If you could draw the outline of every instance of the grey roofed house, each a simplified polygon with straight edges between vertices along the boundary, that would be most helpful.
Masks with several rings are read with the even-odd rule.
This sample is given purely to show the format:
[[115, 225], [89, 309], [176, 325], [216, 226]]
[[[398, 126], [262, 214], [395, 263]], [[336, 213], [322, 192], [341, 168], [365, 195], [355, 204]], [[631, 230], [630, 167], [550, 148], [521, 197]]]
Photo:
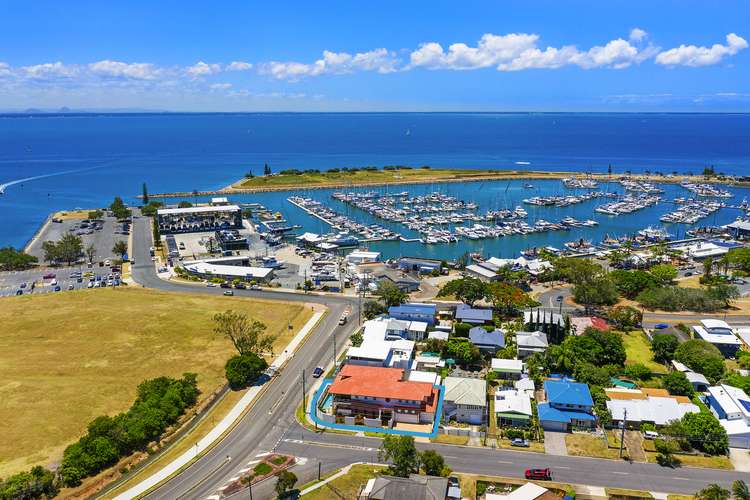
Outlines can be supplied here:
[[465, 304], [459, 304], [456, 309], [455, 318], [460, 321], [468, 323], [481, 324], [492, 321], [492, 309], [477, 309]]
[[710, 385], [706, 377], [702, 374], [691, 371], [684, 372], [684, 373], [689, 382], [693, 385], [694, 390], [701, 392], [705, 392]]
[[489, 332], [482, 327], [475, 327], [470, 329], [469, 334], [470, 342], [481, 350], [490, 350], [493, 352], [500, 348], [504, 348], [506, 344], [504, 331], [497, 329]]
[[370, 479], [358, 495], [358, 500], [445, 500], [447, 496], [448, 484], [448, 478], [412, 474], [407, 478], [403, 478], [392, 476]]
[[535, 353], [541, 353], [545, 352], [548, 346], [548, 340], [546, 334], [540, 331], [536, 331], [532, 332], [516, 332], [516, 341], [518, 356], [519, 359], [523, 359]]
[[406, 274], [390, 269], [384, 269], [375, 272], [374, 275], [375, 279], [379, 282], [385, 281], [389, 281], [395, 285], [401, 290], [407, 292], [412, 292], [418, 290], [420, 285], [420, 281]]

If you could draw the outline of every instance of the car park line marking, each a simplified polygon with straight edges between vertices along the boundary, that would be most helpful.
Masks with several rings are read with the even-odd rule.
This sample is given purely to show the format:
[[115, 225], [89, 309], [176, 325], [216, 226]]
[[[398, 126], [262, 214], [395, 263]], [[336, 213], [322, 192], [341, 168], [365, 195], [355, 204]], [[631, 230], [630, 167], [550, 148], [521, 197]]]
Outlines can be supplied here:
[[628, 475], [630, 474], [626, 472], [612, 471], [613, 474], [624, 475]]
[[690, 480], [689, 478], [679, 477], [673, 477], [673, 479], [689, 481]]
[[497, 463], [504, 464], [512, 464], [515, 462], [507, 461], [497, 461]]
[[556, 469], [562, 469], [569, 470], [570, 468], [571, 467], [561, 466], [557, 466]]

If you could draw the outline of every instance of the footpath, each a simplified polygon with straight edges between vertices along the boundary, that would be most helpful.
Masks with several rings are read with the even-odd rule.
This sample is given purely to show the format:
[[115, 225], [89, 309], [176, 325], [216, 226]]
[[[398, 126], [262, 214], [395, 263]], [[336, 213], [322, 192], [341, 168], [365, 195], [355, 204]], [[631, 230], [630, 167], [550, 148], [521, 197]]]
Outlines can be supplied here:
[[[234, 424], [237, 419], [241, 417], [252, 404], [258, 395], [263, 390], [263, 386], [253, 386], [219, 423], [204, 437], [188, 450], [156, 473], [126, 491], [115, 497], [115, 500], [125, 500], [137, 497], [167, 479], [197, 458], [216, 443]], [[296, 349], [304, 340], [326, 312], [316, 312], [295, 336], [288, 345], [284, 352], [274, 359], [270, 366], [272, 370], [277, 370], [281, 367], [293, 356]]]

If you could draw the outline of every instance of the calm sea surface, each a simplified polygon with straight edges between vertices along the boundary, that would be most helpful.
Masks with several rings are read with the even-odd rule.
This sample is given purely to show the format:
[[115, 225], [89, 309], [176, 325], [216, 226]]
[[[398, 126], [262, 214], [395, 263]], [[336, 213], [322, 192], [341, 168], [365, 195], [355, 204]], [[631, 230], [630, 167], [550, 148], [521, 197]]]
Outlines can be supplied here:
[[[260, 174], [266, 161], [275, 171], [285, 168], [319, 168], [399, 164], [462, 168], [522, 168], [545, 170], [605, 171], [610, 163], [616, 171], [700, 172], [705, 165], [714, 165], [718, 172], [750, 175], [750, 115], [738, 114], [369, 114], [176, 114], [0, 116], [0, 183], [35, 178], [8, 187], [0, 200], [0, 245], [23, 246], [50, 211], [107, 205], [116, 194], [133, 203], [144, 181], [151, 192], [222, 188], [249, 171]], [[370, 245], [391, 255], [421, 254], [453, 257], [470, 250], [505, 256], [516, 255], [518, 250], [533, 245], [560, 245], [565, 241], [581, 237], [597, 240], [605, 233], [621, 236], [658, 222], [658, 216], [676, 208], [667, 202], [630, 215], [608, 218], [592, 211], [607, 200], [600, 199], [565, 208], [526, 207], [530, 221], [541, 218], [554, 222], [568, 215], [601, 222], [597, 228], [431, 246], [403, 243], [378, 243]], [[558, 181], [535, 182], [535, 191], [523, 189], [521, 181], [401, 186], [390, 190], [420, 194], [437, 190], [479, 204], [481, 211], [514, 206], [527, 196], [566, 193]], [[283, 213], [289, 220], [317, 233], [328, 229], [285, 201], [289, 193], [267, 193], [235, 197], [236, 202], [256, 201]], [[355, 219], [375, 222], [368, 215], [330, 199], [330, 190], [315, 190], [304, 194], [326, 202]], [[731, 222], [740, 212], [726, 209], [702, 221], [702, 225]], [[667, 186], [666, 199], [689, 194], [678, 186]], [[750, 194], [747, 190], [732, 188], [735, 204]], [[670, 226], [673, 235], [683, 235], [686, 226]], [[404, 236], [416, 235], [400, 226], [394, 225]]]

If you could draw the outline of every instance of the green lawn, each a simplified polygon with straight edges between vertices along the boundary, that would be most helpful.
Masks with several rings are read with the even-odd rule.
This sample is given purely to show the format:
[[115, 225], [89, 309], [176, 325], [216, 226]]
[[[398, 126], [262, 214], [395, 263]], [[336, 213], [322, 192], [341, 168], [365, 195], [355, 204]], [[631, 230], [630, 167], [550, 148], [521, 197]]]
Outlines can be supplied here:
[[650, 369], [653, 373], [667, 373], [666, 367], [652, 359], [652, 352], [650, 348], [650, 344], [644, 333], [640, 331], [634, 331], [621, 334], [625, 345], [627, 357], [626, 364], [635, 364], [639, 363], [644, 365]]
[[[213, 315], [231, 308], [263, 321], [271, 333], [280, 335], [274, 349], [279, 353], [311, 315], [310, 309], [294, 303], [260, 301], [251, 299], [161, 292], [139, 288], [121, 287], [3, 298], [0, 312], [0, 420], [4, 422], [3, 438], [0, 442], [0, 476], [6, 476], [37, 464], [46, 465], [59, 458], [67, 445], [80, 437], [92, 419], [103, 414], [113, 415], [130, 407], [134, 400], [137, 385], [144, 380], [160, 376], [177, 377], [188, 371], [197, 372], [200, 391], [205, 396], [225, 383], [224, 364], [234, 352], [231, 342], [213, 333]], [[291, 321], [294, 330], [287, 330], [287, 321]]]
[[600, 458], [616, 459], [619, 458], [619, 449], [609, 448], [602, 438], [591, 435], [574, 433], [576, 434], [569, 434], [565, 436], [568, 454], [575, 456], [584, 456]]
[[377, 477], [384, 467], [369, 465], [354, 465], [347, 474], [337, 478], [308, 494], [301, 497], [307, 500], [328, 500], [334, 498], [357, 498], [360, 488], [365, 485], [369, 479]]

